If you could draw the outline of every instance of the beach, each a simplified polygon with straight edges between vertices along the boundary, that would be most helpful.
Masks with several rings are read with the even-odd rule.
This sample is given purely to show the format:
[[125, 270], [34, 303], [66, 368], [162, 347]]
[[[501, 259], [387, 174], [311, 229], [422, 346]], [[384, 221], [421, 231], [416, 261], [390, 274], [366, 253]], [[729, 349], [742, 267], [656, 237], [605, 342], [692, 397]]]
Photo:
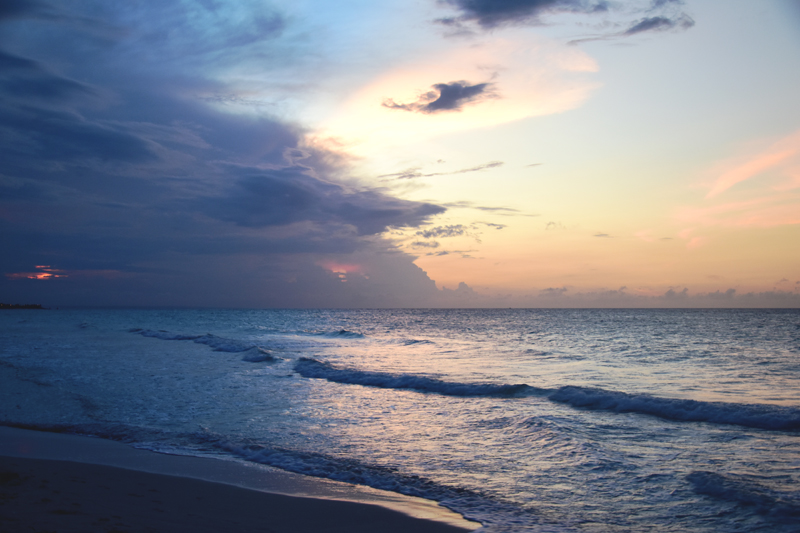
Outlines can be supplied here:
[[0, 431], [0, 532], [37, 531], [76, 531], [309, 532], [462, 532], [479, 527], [430, 502], [282, 472], [275, 469], [247, 467], [230, 461], [158, 454], [107, 440], [2, 427]]

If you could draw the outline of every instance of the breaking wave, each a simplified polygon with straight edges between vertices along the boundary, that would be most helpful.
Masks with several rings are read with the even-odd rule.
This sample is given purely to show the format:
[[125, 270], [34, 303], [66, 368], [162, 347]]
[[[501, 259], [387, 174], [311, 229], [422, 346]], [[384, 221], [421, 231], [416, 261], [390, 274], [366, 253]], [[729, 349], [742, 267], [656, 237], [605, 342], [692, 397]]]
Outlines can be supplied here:
[[130, 332], [139, 334], [145, 337], [156, 338], [163, 340], [190, 340], [196, 343], [206, 345], [210, 347], [215, 351], [233, 353], [239, 353], [253, 350], [255, 354], [245, 357], [244, 360], [253, 362], [271, 360], [262, 357], [269, 354], [266, 350], [254, 344], [216, 336], [211, 334], [197, 335], [177, 334], [161, 330], [147, 330], [139, 328], [133, 328]]
[[569, 405], [578, 409], [643, 414], [680, 422], [702, 422], [743, 426], [767, 430], [800, 431], [800, 408], [761, 404], [743, 404], [664, 398], [643, 394], [628, 393], [587, 387], [565, 386], [556, 389], [540, 388], [524, 384], [494, 384], [451, 382], [419, 375], [356, 370], [347, 368], [338, 368], [328, 363], [309, 358], [300, 358], [293, 367], [297, 373], [308, 378], [319, 378], [334, 382], [383, 388], [411, 390], [448, 396], [473, 397], [516, 397], [537, 396], [544, 397], [553, 402]]
[[308, 358], [300, 358], [295, 365], [294, 370], [304, 377], [313, 378], [320, 378], [339, 383], [360, 385], [391, 389], [407, 389], [440, 394], [450, 396], [496, 396], [509, 397], [528, 394], [533, 388], [526, 385], [509, 385], [454, 383], [417, 375], [361, 371], [337, 368], [327, 363]]

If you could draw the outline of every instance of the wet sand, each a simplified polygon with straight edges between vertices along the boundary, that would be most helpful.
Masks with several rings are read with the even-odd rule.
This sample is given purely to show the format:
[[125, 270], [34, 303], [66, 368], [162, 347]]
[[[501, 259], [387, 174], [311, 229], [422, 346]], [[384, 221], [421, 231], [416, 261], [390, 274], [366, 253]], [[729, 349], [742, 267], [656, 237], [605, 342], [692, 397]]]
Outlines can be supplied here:
[[79, 532], [91, 531], [114, 532], [166, 531], [207, 532], [407, 532], [454, 533], [468, 531], [478, 527], [432, 502], [356, 486], [287, 473], [276, 469], [246, 466], [230, 461], [158, 454], [105, 440], [0, 427], [0, 532]]

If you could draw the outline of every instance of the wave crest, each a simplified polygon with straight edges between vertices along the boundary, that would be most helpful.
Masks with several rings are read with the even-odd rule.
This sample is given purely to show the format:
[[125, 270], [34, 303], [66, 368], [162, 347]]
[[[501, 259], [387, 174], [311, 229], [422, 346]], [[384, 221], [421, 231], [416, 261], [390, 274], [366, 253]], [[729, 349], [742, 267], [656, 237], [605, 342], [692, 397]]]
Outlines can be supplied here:
[[346, 384], [353, 384], [391, 389], [407, 389], [440, 394], [450, 396], [494, 396], [509, 397], [527, 394], [532, 388], [524, 384], [518, 385], [477, 384], [448, 382], [433, 378], [407, 374], [397, 374], [337, 368], [327, 363], [308, 358], [300, 358], [295, 365], [294, 370], [304, 377], [325, 379], [329, 381]]
[[163, 340], [190, 340], [196, 343], [206, 345], [210, 347], [215, 351], [233, 353], [245, 352], [254, 348], [261, 349], [254, 344], [216, 336], [211, 334], [197, 335], [177, 334], [162, 330], [146, 330], [138, 328], [133, 328], [130, 332], [139, 334], [145, 337], [156, 338]]
[[419, 375], [368, 371], [336, 367], [328, 363], [309, 358], [300, 358], [293, 369], [306, 378], [319, 378], [334, 382], [392, 389], [402, 389], [450, 396], [473, 397], [513, 397], [542, 396], [553, 402], [569, 405], [578, 409], [643, 414], [680, 422], [702, 422], [750, 427], [765, 430], [800, 431], [800, 408], [761, 404], [741, 404], [655, 397], [647, 394], [628, 393], [587, 387], [565, 386], [556, 389], [540, 388], [525, 384], [495, 384], [451, 382]]

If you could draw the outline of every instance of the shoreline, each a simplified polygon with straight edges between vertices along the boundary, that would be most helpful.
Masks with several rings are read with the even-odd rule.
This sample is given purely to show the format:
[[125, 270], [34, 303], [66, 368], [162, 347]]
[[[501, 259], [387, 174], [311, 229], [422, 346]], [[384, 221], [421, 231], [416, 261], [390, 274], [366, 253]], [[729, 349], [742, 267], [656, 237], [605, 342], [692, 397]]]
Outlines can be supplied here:
[[[125, 444], [98, 438], [46, 432], [0, 426], [0, 493], [7, 495], [0, 499], [0, 531], [14, 520], [35, 521], [39, 528], [57, 527], [59, 531], [95, 530], [105, 524], [137, 530], [152, 528], [158, 530], [229, 531], [398, 531], [463, 532], [475, 530], [481, 526], [431, 501], [376, 489], [297, 474], [257, 464], [247, 465], [231, 460], [165, 454], [134, 448]], [[142, 505], [148, 495], [156, 495], [148, 505]], [[128, 490], [135, 485], [139, 491]]]

